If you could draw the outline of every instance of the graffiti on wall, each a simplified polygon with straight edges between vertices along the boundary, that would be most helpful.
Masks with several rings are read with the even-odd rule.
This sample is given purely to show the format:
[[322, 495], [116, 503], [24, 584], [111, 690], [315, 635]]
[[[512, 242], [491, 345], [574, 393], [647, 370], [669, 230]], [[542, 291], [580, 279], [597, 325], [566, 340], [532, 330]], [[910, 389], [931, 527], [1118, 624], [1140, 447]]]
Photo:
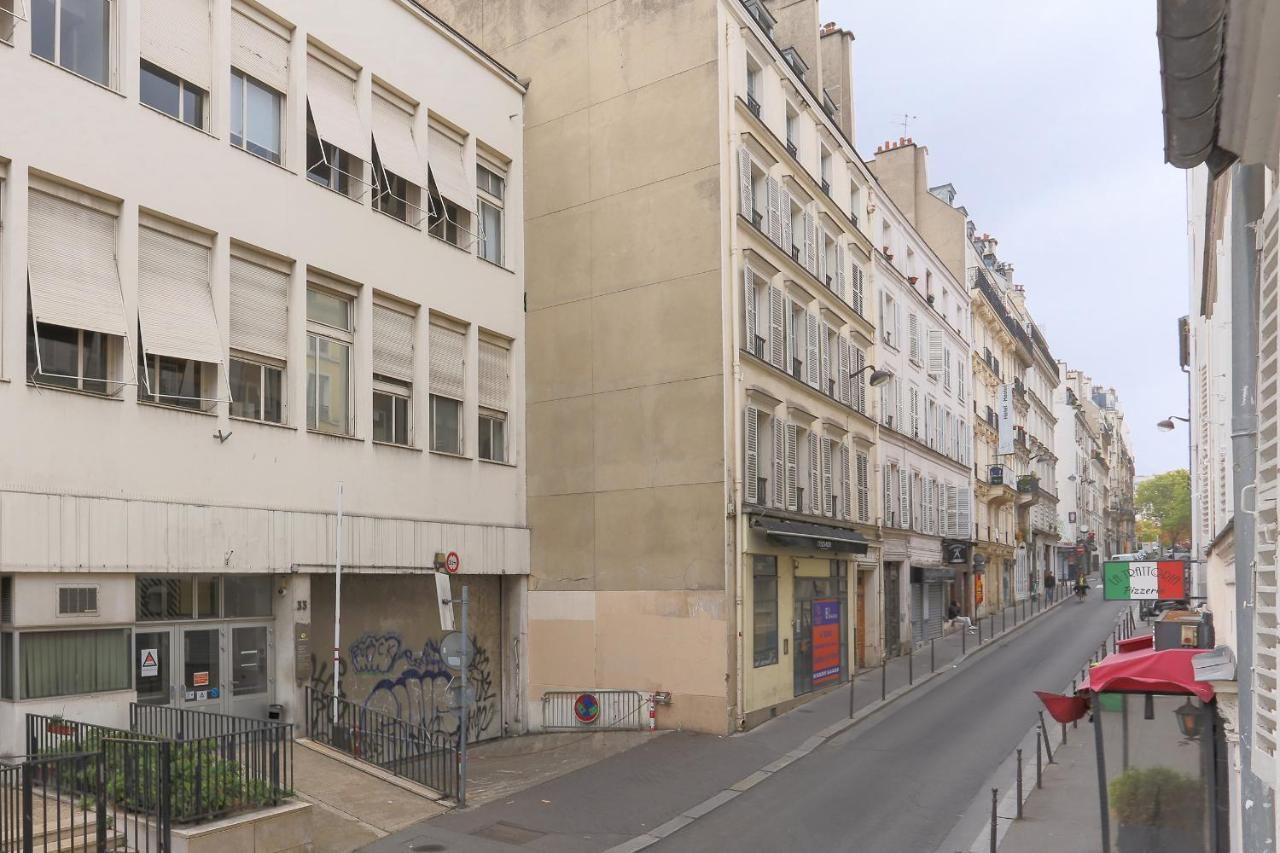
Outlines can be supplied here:
[[[448, 689], [459, 675], [445, 664], [438, 639], [427, 639], [420, 650], [406, 646], [398, 632], [364, 633], [348, 648], [351, 672], [367, 684], [370, 677], [382, 676], [372, 683], [362, 701], [365, 707], [426, 728], [433, 733], [456, 735], [461, 717], [450, 705]], [[468, 670], [468, 680], [475, 698], [475, 704], [468, 720], [468, 741], [477, 740], [487, 732], [498, 716], [496, 682], [491, 655], [473, 634], [474, 658]], [[361, 702], [360, 696], [352, 694], [350, 698]]]

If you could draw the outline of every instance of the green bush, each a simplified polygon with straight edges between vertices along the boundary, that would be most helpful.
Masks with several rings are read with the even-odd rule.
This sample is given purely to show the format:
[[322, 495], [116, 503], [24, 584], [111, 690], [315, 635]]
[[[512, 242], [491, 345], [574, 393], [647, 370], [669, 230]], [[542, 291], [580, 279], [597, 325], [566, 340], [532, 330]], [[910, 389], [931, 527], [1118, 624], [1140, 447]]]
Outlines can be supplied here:
[[1111, 808], [1119, 823], [1134, 826], [1164, 827], [1198, 833], [1202, 824], [1205, 790], [1197, 779], [1166, 767], [1130, 768], [1112, 781], [1109, 786]]

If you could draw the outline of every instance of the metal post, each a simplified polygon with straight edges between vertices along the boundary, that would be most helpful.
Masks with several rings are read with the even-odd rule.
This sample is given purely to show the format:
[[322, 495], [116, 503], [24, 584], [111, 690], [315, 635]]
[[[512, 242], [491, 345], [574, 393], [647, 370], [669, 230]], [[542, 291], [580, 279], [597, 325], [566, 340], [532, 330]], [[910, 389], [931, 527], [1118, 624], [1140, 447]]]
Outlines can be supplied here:
[[1122, 770], [1128, 770], [1130, 762], [1129, 759], [1130, 750], [1129, 741], [1129, 721], [1127, 699], [1129, 694], [1119, 694], [1121, 698], [1122, 710]]
[[1067, 742], [1067, 727], [1064, 722], [1061, 726], [1061, 744], [1065, 745]]
[[990, 826], [990, 853], [998, 853], [998, 846], [997, 835], [998, 831], [997, 816], [998, 789], [992, 787], [991, 792], [992, 796]]
[[[1040, 734], [1043, 740], [1044, 749], [1047, 755], [1048, 761], [1053, 764], [1054, 760], [1047, 732], [1043, 711], [1038, 711]], [[1065, 725], [1064, 727], [1064, 742], [1065, 740]]]
[[1101, 827], [1102, 853], [1111, 853], [1110, 820], [1103, 740], [1102, 717], [1100, 704], [1097, 700], [1097, 694], [1094, 694], [1093, 720], [1095, 736], [1095, 747]]
[[1037, 735], [1036, 743], [1037, 747], [1036, 752], [1036, 785], [1037, 789], [1042, 789], [1043, 748], [1045, 741], [1041, 736], [1043, 733], [1043, 727], [1041, 727]]
[[982, 624], [981, 617], [978, 617], [977, 623], [978, 627], [978, 637], [979, 645], [980, 647], [983, 641]]
[[107, 817], [105, 752], [99, 751], [94, 755], [95, 791], [96, 842], [98, 850], [103, 851], [107, 850]]
[[461, 677], [460, 706], [459, 783], [458, 804], [460, 808], [465, 808], [466, 802], [467, 758], [467, 739], [469, 718], [469, 660], [471, 648], [468, 638], [469, 588], [465, 583], [462, 588], [461, 611], [462, 656], [460, 672]]
[[930, 671], [931, 673], [935, 672], [935, 639], [931, 637], [930, 644]]
[[913, 644], [909, 650], [908, 657], [908, 684], [909, 686], [913, 684], [913, 670], [914, 648]]
[[1017, 763], [1016, 772], [1016, 818], [1020, 820], [1023, 818], [1023, 773], [1022, 748], [1016, 749], [1016, 759]]
[[343, 494], [343, 485], [340, 481], [337, 485], [337, 508], [335, 570], [335, 584], [333, 666], [332, 726], [335, 737], [338, 729], [340, 682], [340, 653], [342, 562]]
[[855, 683], [856, 679], [854, 674], [851, 671], [849, 683], [849, 718], [852, 719], [855, 712]]
[[887, 665], [887, 656], [882, 656], [881, 677], [882, 697], [882, 701], [884, 701], [886, 697], [887, 675], [886, 677]]

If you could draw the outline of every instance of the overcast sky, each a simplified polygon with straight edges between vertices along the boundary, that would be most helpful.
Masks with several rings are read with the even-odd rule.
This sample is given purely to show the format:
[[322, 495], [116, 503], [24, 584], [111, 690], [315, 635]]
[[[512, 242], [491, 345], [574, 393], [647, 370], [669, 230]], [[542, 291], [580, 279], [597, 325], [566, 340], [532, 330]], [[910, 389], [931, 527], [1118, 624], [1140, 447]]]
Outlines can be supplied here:
[[856, 143], [863, 158], [872, 159], [877, 144], [902, 136], [902, 114], [913, 116], [906, 135], [929, 148], [929, 184], [953, 183], [979, 230], [997, 237], [1000, 258], [1015, 265], [1015, 280], [1026, 287], [1031, 310], [1056, 357], [1092, 376], [1094, 383], [1116, 388], [1128, 420], [1139, 474], [1187, 466], [1187, 434], [1182, 423], [1174, 433], [1158, 433], [1153, 424], [1170, 414], [1186, 414], [1188, 386], [1177, 362], [1176, 318], [1187, 313], [1188, 273], [1184, 173], [1164, 164], [1154, 0], [1049, 2], [914, 0], [872, 4], [863, 0], [822, 0], [822, 16], [854, 31]]

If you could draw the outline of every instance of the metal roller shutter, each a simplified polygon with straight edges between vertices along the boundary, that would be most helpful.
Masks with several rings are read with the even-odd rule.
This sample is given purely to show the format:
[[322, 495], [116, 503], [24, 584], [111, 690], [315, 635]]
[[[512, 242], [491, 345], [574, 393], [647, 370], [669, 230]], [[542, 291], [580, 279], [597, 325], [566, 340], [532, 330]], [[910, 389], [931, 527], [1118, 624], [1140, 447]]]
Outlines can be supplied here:
[[509, 405], [510, 373], [509, 365], [510, 352], [507, 348], [488, 341], [481, 341], [479, 345], [479, 402], [482, 407], [504, 412], [508, 411]]
[[255, 11], [238, 5], [232, 8], [231, 23], [231, 64], [246, 74], [283, 93], [288, 92], [289, 52], [290, 35], [287, 28]]
[[285, 273], [233, 255], [230, 262], [230, 344], [233, 349], [265, 356], [282, 361], [287, 360], [288, 332], [288, 294], [290, 277]]
[[143, 58], [208, 92], [211, 87], [212, 63], [212, 38], [210, 0], [143, 0], [141, 11], [140, 51]]
[[354, 72], [340, 67], [327, 58], [313, 53], [308, 55], [307, 70], [307, 95], [317, 132], [321, 139], [366, 162], [370, 160], [370, 134], [361, 120], [356, 101]]
[[115, 251], [116, 235], [116, 217], [37, 190], [29, 192], [28, 265], [33, 316], [38, 323], [70, 327], [126, 337], [128, 327], [125, 318]]
[[414, 317], [401, 311], [375, 304], [373, 308], [373, 373], [412, 383], [414, 354]]
[[925, 627], [925, 639], [934, 639], [942, 636], [946, 610], [945, 591], [945, 583], [930, 583], [925, 585], [925, 591], [927, 598], [929, 610]]
[[921, 643], [924, 639], [925, 628], [923, 611], [924, 591], [922, 584], [912, 583], [910, 587], [911, 593], [911, 615], [912, 635], [914, 643]]
[[475, 174], [468, 175], [465, 165], [465, 152], [463, 142], [449, 131], [433, 123], [429, 131], [429, 165], [436, 187], [440, 194], [466, 210], [472, 210], [475, 205]]
[[464, 378], [465, 334], [434, 324], [430, 328], [430, 385], [431, 393], [460, 400], [464, 399]]
[[139, 319], [142, 331], [144, 349], [146, 353], [218, 364], [224, 360], [210, 289], [210, 248], [144, 226], [139, 229]]

